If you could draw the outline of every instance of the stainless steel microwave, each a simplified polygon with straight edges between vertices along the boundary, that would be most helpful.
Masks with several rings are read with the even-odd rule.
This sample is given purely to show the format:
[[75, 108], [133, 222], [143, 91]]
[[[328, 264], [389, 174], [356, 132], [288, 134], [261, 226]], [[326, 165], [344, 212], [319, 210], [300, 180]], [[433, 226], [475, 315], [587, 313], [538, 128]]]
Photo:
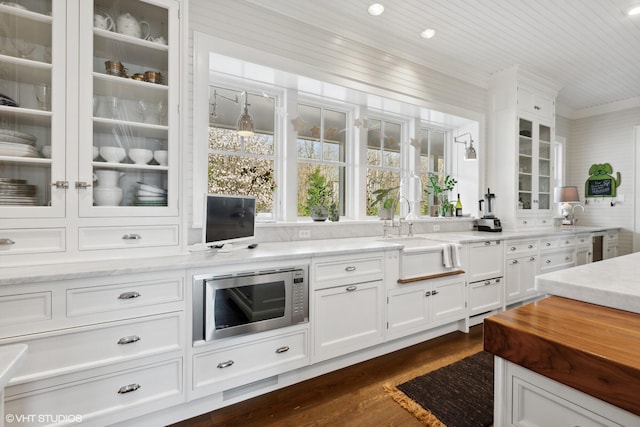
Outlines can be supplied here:
[[308, 322], [309, 312], [309, 289], [307, 277], [308, 266], [264, 271], [239, 273], [230, 275], [204, 275], [194, 277], [193, 287], [193, 343], [203, 342], [240, 335], [260, 332]]

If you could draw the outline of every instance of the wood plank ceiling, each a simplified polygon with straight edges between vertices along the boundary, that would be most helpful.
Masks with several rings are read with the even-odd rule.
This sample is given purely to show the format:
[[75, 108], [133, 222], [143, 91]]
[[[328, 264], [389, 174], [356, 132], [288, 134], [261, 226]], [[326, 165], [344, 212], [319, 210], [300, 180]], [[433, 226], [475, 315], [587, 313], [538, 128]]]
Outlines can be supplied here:
[[[558, 91], [558, 102], [575, 111], [625, 100], [640, 99], [640, 15], [630, 17], [625, 14], [631, 6], [640, 4], [639, 0], [381, 0], [386, 9], [382, 15], [374, 17], [368, 15], [367, 8], [374, 0], [245, 0], [255, 6], [256, 13], [263, 8], [341, 36], [454, 76], [485, 88], [491, 74], [518, 65], [520, 69], [548, 80]], [[431, 40], [421, 39], [419, 33], [427, 28], [433, 28], [438, 32]]]

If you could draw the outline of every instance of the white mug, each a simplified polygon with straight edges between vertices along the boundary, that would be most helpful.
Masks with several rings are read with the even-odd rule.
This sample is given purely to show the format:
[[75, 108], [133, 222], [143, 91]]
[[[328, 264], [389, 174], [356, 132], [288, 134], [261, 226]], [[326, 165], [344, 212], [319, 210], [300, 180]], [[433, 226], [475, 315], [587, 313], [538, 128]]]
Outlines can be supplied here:
[[96, 13], [94, 16], [94, 27], [100, 29], [109, 31], [113, 31], [115, 24], [111, 16], [105, 13], [104, 15]]

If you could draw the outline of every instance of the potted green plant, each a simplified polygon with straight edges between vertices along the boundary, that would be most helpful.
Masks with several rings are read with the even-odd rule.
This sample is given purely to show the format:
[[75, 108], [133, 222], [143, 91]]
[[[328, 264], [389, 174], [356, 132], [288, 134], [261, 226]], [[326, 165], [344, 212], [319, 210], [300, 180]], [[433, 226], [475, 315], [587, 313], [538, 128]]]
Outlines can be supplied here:
[[321, 172], [320, 168], [318, 166], [308, 177], [307, 202], [308, 213], [314, 221], [324, 221], [327, 219], [329, 212], [329, 208], [333, 202], [333, 192], [331, 184]]
[[440, 204], [439, 212], [440, 216], [453, 216], [453, 209], [454, 205], [448, 200], [448, 193], [454, 189], [457, 182], [457, 180], [448, 175], [444, 177], [441, 185], [438, 181], [438, 176], [430, 172], [428, 177], [429, 181], [424, 191], [425, 193], [434, 195], [434, 202], [439, 200]]
[[370, 204], [371, 208], [372, 207], [379, 203], [378, 211], [378, 215], [380, 219], [389, 220], [393, 220], [394, 215], [397, 202], [397, 198], [394, 192], [400, 187], [396, 185], [396, 187], [380, 189], [373, 191], [372, 195], [375, 197]]

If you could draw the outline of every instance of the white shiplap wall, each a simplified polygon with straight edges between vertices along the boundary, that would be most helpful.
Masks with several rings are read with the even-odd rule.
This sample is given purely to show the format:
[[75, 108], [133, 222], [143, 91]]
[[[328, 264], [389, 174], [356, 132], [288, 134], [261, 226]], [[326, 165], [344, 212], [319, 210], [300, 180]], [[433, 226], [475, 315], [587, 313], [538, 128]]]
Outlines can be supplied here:
[[579, 220], [579, 225], [610, 226], [621, 227], [619, 249], [620, 255], [632, 252], [632, 244], [634, 221], [634, 170], [638, 167], [634, 164], [633, 127], [640, 124], [640, 107], [571, 121], [571, 133], [567, 149], [567, 185], [577, 185], [582, 199], [584, 201], [584, 186], [591, 165], [597, 163], [611, 163], [614, 173], [621, 172], [621, 185], [617, 190], [618, 195], [624, 195], [624, 202], [618, 202], [612, 207], [609, 198], [589, 198], [583, 214], [578, 208], [576, 215]]
[[[268, 66], [278, 68], [278, 63], [273, 63], [273, 58], [280, 57], [294, 62], [309, 72], [308, 76], [320, 80], [325, 76], [346, 86], [365, 91], [376, 91], [379, 95], [400, 98], [406, 97], [423, 100], [433, 109], [475, 119], [486, 114], [487, 89], [454, 78], [404, 59], [395, 58], [388, 54], [356, 42], [337, 37], [319, 27], [310, 26], [240, 0], [190, 0], [188, 9], [189, 25], [188, 81], [186, 90], [188, 94], [185, 139], [183, 146], [184, 169], [182, 173], [185, 185], [182, 193], [185, 230], [189, 242], [199, 241], [199, 232], [190, 229], [192, 213], [192, 173], [190, 160], [193, 156], [193, 135], [191, 127], [193, 120], [193, 32], [200, 32], [234, 44], [259, 49], [262, 53], [259, 58], [249, 56], [241, 48], [237, 52], [236, 58]], [[221, 47], [222, 53], [228, 55], [229, 46]]]

